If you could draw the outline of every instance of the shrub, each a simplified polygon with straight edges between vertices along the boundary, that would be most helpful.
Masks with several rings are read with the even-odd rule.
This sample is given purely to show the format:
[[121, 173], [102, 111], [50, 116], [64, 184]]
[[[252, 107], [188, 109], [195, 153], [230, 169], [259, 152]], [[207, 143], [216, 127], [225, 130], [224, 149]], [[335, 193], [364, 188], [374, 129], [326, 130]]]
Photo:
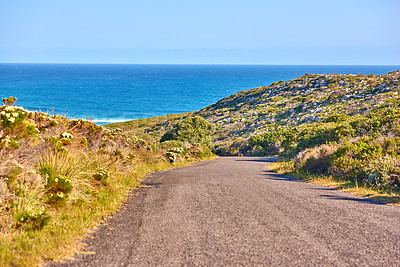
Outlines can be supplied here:
[[6, 136], [0, 140], [0, 149], [7, 148], [10, 146], [11, 141], [9, 137], [10, 136]]
[[44, 205], [43, 200], [46, 190], [43, 185], [43, 182], [37, 174], [32, 172], [23, 173], [25, 172], [19, 172], [20, 173], [16, 178], [9, 182], [9, 186], [17, 198], [13, 199], [12, 204], [13, 217], [17, 227], [26, 230], [38, 230], [44, 227], [49, 222], [50, 218], [46, 210], [46, 205]]
[[1, 109], [0, 113], [1, 123], [4, 127], [8, 128], [11, 130], [13, 130], [20, 125], [20, 123], [29, 115], [26, 111], [21, 108], [10, 106], [3, 106]]
[[166, 153], [166, 157], [168, 161], [172, 164], [174, 164], [177, 160], [179, 156], [180, 155], [176, 153], [171, 151], [169, 151]]
[[16, 213], [14, 216], [15, 221], [16, 219], [17, 225], [17, 226], [24, 227], [28, 229], [36, 230], [40, 230], [41, 229], [48, 224], [50, 220], [50, 216], [48, 215], [46, 211], [39, 211], [41, 212], [31, 214], [26, 211], [21, 211], [23, 212]]
[[7, 98], [3, 98], [2, 101], [4, 105], [10, 105], [10, 106], [14, 105], [17, 100], [17, 99], [18, 98], [14, 97], [11, 96]]
[[294, 165], [296, 169], [300, 170], [304, 170], [316, 173], [323, 173], [327, 171], [327, 167], [326, 163], [330, 158], [337, 150], [337, 145], [324, 144], [316, 147], [307, 149], [299, 153], [294, 159]]
[[355, 135], [355, 131], [350, 124], [346, 122], [343, 122], [338, 124], [334, 123], [326, 123], [318, 125], [314, 125], [314, 124], [306, 126], [303, 130], [300, 131], [298, 139], [298, 146], [297, 146], [300, 150], [320, 145], [331, 142], [337, 142], [346, 138], [352, 137]]
[[30, 213], [27, 211], [23, 211], [16, 213], [14, 216], [15, 221], [17, 222], [17, 226], [22, 227], [26, 227], [24, 228], [35, 230], [39, 230], [46, 226], [50, 220], [50, 216], [48, 215], [46, 211], [41, 211], [37, 213]]
[[281, 131], [277, 130], [273, 131], [270, 131], [260, 135], [255, 135], [250, 137], [249, 141], [249, 145], [251, 148], [255, 148], [259, 147], [263, 149], [266, 153], [275, 153], [279, 152], [279, 148], [281, 147], [281, 143], [284, 137], [283, 136]]
[[86, 137], [82, 137], [79, 141], [79, 142], [84, 148], [88, 148], [88, 141]]
[[12, 148], [15, 149], [19, 149], [20, 148], [20, 144], [17, 142], [19, 141], [13, 140], [11, 141], [9, 142], [11, 143], [9, 143]]
[[352, 181], [355, 181], [365, 176], [365, 172], [363, 172], [363, 163], [361, 160], [352, 158], [351, 157], [341, 156], [343, 157], [333, 158], [335, 159], [330, 159], [329, 164], [329, 168], [333, 176], [342, 177], [348, 179]]
[[367, 174], [367, 166], [369, 162], [374, 160], [382, 156], [382, 148], [379, 144], [375, 144], [373, 139], [370, 137], [363, 137], [358, 139], [355, 143], [345, 142], [333, 155], [329, 161], [329, 164], [332, 174], [338, 176], [343, 176], [350, 179], [357, 180], [360, 178], [365, 178]]
[[[58, 175], [54, 177], [54, 175], [46, 175], [46, 184], [48, 199], [48, 203], [51, 204], [64, 204], [66, 201], [69, 193], [72, 191], [73, 187], [71, 181], [66, 177], [62, 175]], [[43, 169], [40, 171], [44, 171]]]
[[26, 120], [28, 120], [26, 124], [26, 131], [25, 136], [37, 136], [40, 132], [37, 128], [37, 126], [35, 122], [29, 119]]
[[199, 116], [194, 117], [187, 117], [181, 121], [177, 123], [173, 129], [165, 133], [162, 137], [160, 141], [162, 142], [170, 140], [182, 141], [186, 141], [193, 145], [194, 144], [200, 144], [203, 146], [212, 147], [212, 140], [211, 135], [214, 131], [215, 127], [203, 118]]
[[60, 140], [63, 145], [68, 145], [72, 143], [73, 135], [69, 133], [65, 132], [64, 132], [60, 134]]
[[196, 157], [201, 158], [209, 157], [213, 155], [213, 154], [209, 148], [208, 147], [204, 147], [199, 145], [195, 145], [189, 149], [190, 154]]
[[387, 155], [393, 156], [395, 157], [400, 155], [400, 137], [389, 137], [384, 139], [383, 148], [384, 153], [389, 154]]
[[332, 115], [331, 115], [324, 120], [325, 123], [332, 122], [336, 122], [334, 123], [345, 121], [348, 119], [348, 116], [344, 114], [334, 114]]
[[400, 163], [398, 159], [389, 155], [384, 155], [372, 161], [369, 161], [366, 166], [366, 170], [367, 180], [370, 184], [375, 185], [379, 187], [385, 187], [392, 186], [398, 188], [400, 187], [400, 182], [398, 178], [400, 173]]

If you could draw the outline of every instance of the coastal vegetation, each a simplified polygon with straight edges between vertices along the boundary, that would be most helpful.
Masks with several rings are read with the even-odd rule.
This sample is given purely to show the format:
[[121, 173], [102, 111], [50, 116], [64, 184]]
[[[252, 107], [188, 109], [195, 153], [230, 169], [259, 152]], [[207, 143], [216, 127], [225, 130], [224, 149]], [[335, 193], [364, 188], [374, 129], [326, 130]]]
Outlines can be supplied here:
[[[181, 138], [160, 143], [150, 135], [143, 134], [140, 138], [133, 133], [118, 128], [108, 129], [82, 119], [72, 120], [62, 116], [30, 111], [14, 105], [16, 98], [10, 97], [2, 100], [4, 104], [0, 109], [0, 262], [2, 266], [34, 266], [46, 261], [65, 258], [80, 249], [79, 239], [98, 223], [105, 221], [107, 217], [118, 210], [126, 199], [131, 189], [141, 186], [140, 179], [151, 171], [169, 169], [176, 166], [185, 166], [195, 161], [214, 157], [209, 148], [193, 140], [189, 142]], [[193, 121], [209, 124], [204, 119], [194, 118]]]
[[199, 116], [193, 117], [187, 117], [177, 123], [173, 129], [168, 131], [162, 136], [160, 141], [163, 142], [171, 140], [182, 141], [190, 142], [188, 144], [199, 144], [209, 148], [212, 147], [212, 140], [211, 135], [214, 131], [214, 126], [207, 121], [203, 118]]
[[[324, 177], [331, 181], [335, 179], [341, 183], [347, 183], [346, 187], [370, 189], [374, 192], [394, 196], [385, 200], [399, 203], [400, 169], [400, 71], [395, 71], [384, 75], [370, 75], [308, 74], [289, 81], [279, 81], [267, 86], [256, 88], [229, 96], [212, 105], [189, 115], [203, 117], [215, 126], [213, 152], [219, 155], [280, 155], [282, 162], [274, 164], [274, 169], [302, 177], [319, 177], [319, 182]], [[157, 118], [158, 121], [143, 130], [147, 132], [157, 132], [159, 136], [170, 130], [177, 120], [185, 118], [185, 113], [178, 119]]]
[[80, 119], [74, 120], [61, 116], [29, 111], [15, 105], [16, 97], [6, 97], [0, 110], [0, 262], [4, 265], [34, 265], [67, 257], [81, 248], [78, 240], [97, 224], [119, 209], [132, 188], [140, 186], [140, 178], [151, 171], [168, 169], [189, 164], [193, 161], [214, 158], [213, 153], [220, 155], [280, 155], [281, 161], [271, 165], [276, 172], [289, 174], [298, 178], [400, 205], [400, 71], [377, 76], [371, 75], [308, 74], [289, 81], [282, 81], [229, 96], [199, 111], [164, 116], [99, 126], [89, 121]]

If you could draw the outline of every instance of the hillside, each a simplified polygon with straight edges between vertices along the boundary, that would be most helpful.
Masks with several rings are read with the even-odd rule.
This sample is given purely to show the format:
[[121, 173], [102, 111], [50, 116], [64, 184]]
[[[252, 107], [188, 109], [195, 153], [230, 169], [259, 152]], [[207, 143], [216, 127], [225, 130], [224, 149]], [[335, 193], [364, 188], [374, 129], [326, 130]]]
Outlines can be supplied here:
[[[310, 173], [325, 178], [340, 188], [344, 186], [357, 188], [360, 183], [364, 189], [369, 188], [375, 192], [383, 190], [393, 204], [400, 201], [400, 98], [400, 71], [395, 71], [385, 75], [376, 76], [327, 74], [323, 75], [309, 74], [287, 82], [281, 81], [271, 85], [241, 92], [223, 99], [212, 105], [189, 115], [203, 117], [216, 126], [216, 130], [213, 135], [214, 141], [214, 152], [220, 155], [280, 155], [284, 161], [275, 166], [275, 170], [310, 179]], [[169, 130], [174, 128], [177, 122], [188, 115], [182, 113], [181, 116], [175, 115], [172, 120], [161, 117], [153, 119], [152, 124], [144, 128], [146, 133], [151, 133], [156, 140]]]
[[[241, 92], [223, 99], [215, 104], [201, 110], [198, 114], [217, 125], [216, 137], [216, 150], [220, 153], [234, 154], [238, 152], [235, 143], [246, 141], [250, 136], [268, 131], [277, 127], [284, 127], [321, 121], [333, 114], [345, 114], [349, 115], [364, 114], [374, 109], [397, 107], [399, 103], [399, 94], [398, 96], [400, 72], [393, 72], [383, 76], [345, 75], [330, 74], [324, 75], [316, 75], [308, 74], [293, 80], [286, 82], [281, 81], [272, 85]], [[242, 153], [247, 151], [242, 143]]]
[[0, 106], [0, 266], [36, 266], [46, 261], [64, 258], [74, 253], [79, 247], [78, 240], [97, 224], [103, 222], [106, 217], [120, 209], [131, 189], [142, 185], [138, 180], [151, 171], [170, 169], [177, 166], [185, 166], [194, 161], [207, 158], [213, 158], [209, 148], [187, 142], [166, 142], [162, 144], [145, 134], [138, 137], [134, 133], [116, 129], [111, 130], [82, 119], [72, 120], [62, 116], [30, 111], [14, 105], [16, 98], [11, 97], [3, 99], [4, 106]]
[[[216, 130], [214, 134], [215, 152], [222, 155], [244, 153], [249, 153], [248, 141], [251, 136], [267, 132], [273, 129], [305, 124], [320, 122], [334, 114], [345, 114], [351, 116], [358, 114], [366, 115], [374, 110], [389, 109], [399, 106], [400, 72], [396, 71], [385, 75], [376, 76], [372, 75], [366, 76], [361, 74], [355, 75], [323, 74], [308, 74], [289, 81], [275, 82], [269, 86], [264, 86], [241, 92], [227, 97], [199, 111], [187, 114], [176, 115], [172, 118], [167, 116], [141, 120], [142, 132], [151, 134], [158, 139], [180, 119], [189, 115], [198, 115], [205, 118], [216, 126]], [[116, 124], [106, 125], [111, 128], [123, 126], [128, 131], [134, 129], [135, 121]]]

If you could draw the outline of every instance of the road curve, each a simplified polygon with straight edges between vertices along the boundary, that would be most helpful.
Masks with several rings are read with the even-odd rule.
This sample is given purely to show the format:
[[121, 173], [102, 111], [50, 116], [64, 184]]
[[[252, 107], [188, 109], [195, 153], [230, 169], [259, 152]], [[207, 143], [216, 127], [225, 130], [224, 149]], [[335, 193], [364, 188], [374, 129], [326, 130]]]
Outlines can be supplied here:
[[150, 186], [136, 190], [125, 205], [124, 209], [98, 228], [94, 234], [94, 239], [84, 239], [88, 245], [85, 250], [92, 253], [75, 255], [76, 261], [69, 261], [62, 264], [49, 262], [48, 266], [176, 266], [184, 265], [217, 266], [235, 265], [294, 266], [352, 266], [356, 265], [373, 266], [398, 266], [400, 262], [400, 208], [358, 197], [270, 172], [266, 168], [273, 158], [253, 157], [223, 157], [216, 160], [197, 163], [190, 167], [179, 168], [171, 171], [152, 173], [145, 182]]

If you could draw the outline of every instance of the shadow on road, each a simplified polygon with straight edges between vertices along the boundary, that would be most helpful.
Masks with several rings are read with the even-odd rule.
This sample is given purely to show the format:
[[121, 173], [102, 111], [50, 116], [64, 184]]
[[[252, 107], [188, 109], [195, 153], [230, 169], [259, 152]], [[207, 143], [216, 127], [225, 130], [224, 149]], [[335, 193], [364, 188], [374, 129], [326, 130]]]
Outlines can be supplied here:
[[366, 203], [380, 205], [385, 205], [385, 203], [373, 199], [365, 198], [348, 197], [333, 195], [322, 195], [320, 196], [325, 197], [331, 199], [337, 200], [354, 201]]
[[143, 183], [142, 181], [142, 185], [149, 187], [158, 187], [162, 185], [164, 183], [158, 182], [154, 182], [144, 181]]
[[280, 174], [275, 173], [272, 171], [265, 171], [263, 172], [267, 175], [266, 179], [280, 181], [300, 182], [302, 182], [301, 180], [288, 176]]
[[238, 161], [242, 161], [257, 162], [263, 162], [270, 163], [275, 162], [279, 160], [279, 157], [249, 157], [245, 156], [247, 157], [238, 157], [234, 160]]
[[[362, 197], [357, 197], [334, 195], [322, 194], [319, 196], [335, 200], [339, 200], [352, 201], [371, 204], [380, 205], [385, 205], [388, 203], [392, 203], [399, 202], [400, 198], [396, 196], [377, 196], [369, 195]], [[295, 182], [304, 182], [304, 181], [292, 177], [279, 174], [275, 173], [272, 171], [264, 171], [265, 175], [266, 175], [265, 179], [280, 181]], [[325, 193], [331, 192], [333, 193], [336, 192], [342, 188], [330, 188], [322, 186], [316, 185], [319, 188], [310, 188], [310, 190], [319, 190], [327, 192]]]

